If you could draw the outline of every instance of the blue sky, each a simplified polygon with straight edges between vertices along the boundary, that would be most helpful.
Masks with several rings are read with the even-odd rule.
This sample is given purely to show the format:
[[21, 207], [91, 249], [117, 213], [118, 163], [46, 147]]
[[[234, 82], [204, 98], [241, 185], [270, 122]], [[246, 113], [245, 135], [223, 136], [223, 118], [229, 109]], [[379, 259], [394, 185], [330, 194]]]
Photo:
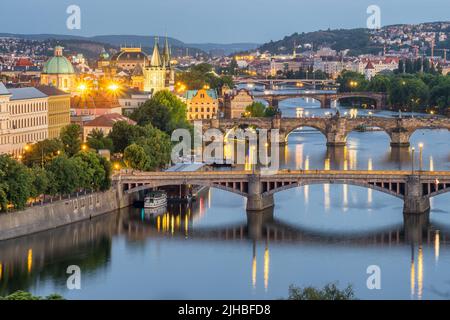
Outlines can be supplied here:
[[[382, 25], [401, 23], [413, 23], [443, 20], [450, 20], [450, 0], [261, 0], [227, 0], [223, 1], [213, 0], [22, 0], [20, 1], [2, 1], [0, 16], [0, 32], [25, 33], [51, 33], [81, 35], [130, 34], [143, 35], [166, 34], [186, 42], [217, 42], [221, 43], [242, 42], [264, 42], [278, 39], [295, 32], [304, 32], [330, 28], [344, 28], [365, 27], [367, 18], [366, 9], [370, 4], [380, 5]], [[74, 4], [81, 8], [81, 30], [70, 30], [66, 29], [67, 7]]]

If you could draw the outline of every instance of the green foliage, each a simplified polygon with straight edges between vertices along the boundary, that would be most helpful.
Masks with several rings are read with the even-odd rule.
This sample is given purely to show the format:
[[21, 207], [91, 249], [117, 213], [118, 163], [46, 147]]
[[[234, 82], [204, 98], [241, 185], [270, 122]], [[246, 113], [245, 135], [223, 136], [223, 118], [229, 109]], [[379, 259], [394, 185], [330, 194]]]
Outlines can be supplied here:
[[113, 143], [111, 138], [104, 135], [103, 131], [98, 129], [95, 129], [91, 131], [87, 137], [87, 144], [90, 149], [93, 149], [97, 151], [100, 150], [106, 149], [112, 151], [113, 151]]
[[130, 124], [125, 121], [117, 121], [113, 126], [112, 130], [109, 135], [113, 143], [114, 151], [122, 153], [126, 147], [132, 144], [139, 136], [143, 135], [143, 128], [139, 126], [135, 126]]
[[7, 211], [8, 199], [7, 197], [8, 187], [7, 183], [5, 181], [6, 174], [4, 171], [0, 170], [0, 212], [2, 212]]
[[131, 118], [137, 122], [141, 127], [149, 124], [169, 134], [171, 134], [173, 130], [183, 128], [189, 129], [191, 126], [187, 120], [187, 107], [185, 103], [180, 100], [177, 96], [167, 90], [163, 90], [156, 93], [155, 95], [139, 108], [132, 113]]
[[2, 193], [6, 195], [7, 202], [12, 204], [17, 209], [22, 209], [26, 206], [27, 201], [31, 194], [32, 186], [32, 178], [28, 168], [24, 165], [6, 155], [0, 155], [0, 173], [1, 171], [3, 176], [2, 183]]
[[[226, 84], [230, 87], [233, 87], [233, 81], [231, 77], [226, 75], [219, 76], [215, 72], [212, 65], [206, 63], [203, 63], [193, 66], [187, 71], [181, 73], [177, 73], [177, 77], [176, 81], [184, 84], [188, 89], [193, 90], [197, 90], [203, 88], [204, 86], [208, 86], [213, 89], [218, 89]], [[235, 75], [237, 68], [237, 64], [234, 59], [227, 72], [231, 75]]]
[[50, 181], [49, 177], [45, 169], [42, 168], [37, 166], [32, 167], [30, 171], [32, 179], [32, 188], [30, 192], [30, 196], [34, 198], [46, 193], [49, 187]]
[[96, 191], [100, 190], [105, 183], [106, 175], [105, 169], [103, 164], [101, 161], [102, 157], [94, 152], [86, 151], [81, 151], [75, 155], [74, 159], [80, 161], [79, 166], [83, 167], [86, 181], [79, 187]]
[[312, 287], [308, 287], [302, 288], [291, 285], [289, 288], [289, 295], [288, 300], [356, 300], [353, 289], [351, 285], [342, 290], [339, 289], [336, 284], [332, 283], [333, 284], [327, 284], [324, 288], [320, 289]]
[[50, 174], [51, 184], [55, 187], [52, 189], [58, 193], [56, 194], [70, 194], [74, 192], [79, 189], [81, 185], [86, 184], [86, 173], [81, 171], [85, 169], [78, 160], [76, 160], [69, 158], [65, 155], [61, 155], [56, 157], [47, 165], [46, 169]]
[[357, 72], [349, 71], [343, 71], [338, 77], [336, 81], [339, 86], [339, 90], [340, 92], [363, 91], [367, 83], [366, 79], [365, 79], [364, 75], [361, 74]]
[[0, 300], [64, 300], [64, 299], [61, 295], [55, 294], [48, 295], [47, 297], [35, 296], [28, 292], [22, 291], [17, 291], [9, 295], [2, 297], [0, 297]]
[[276, 115], [277, 111], [275, 108], [271, 107], [270, 106], [266, 108], [266, 107], [263, 103], [259, 102], [254, 102], [250, 105], [245, 108], [246, 116], [253, 117], [272, 117]]
[[149, 125], [145, 127], [145, 135], [136, 140], [136, 144], [142, 147], [147, 155], [149, 160], [148, 169], [150, 171], [162, 168], [168, 164], [170, 160], [171, 156], [171, 143], [170, 138], [167, 134]]
[[23, 154], [23, 163], [31, 168], [33, 165], [37, 165], [41, 166], [45, 165], [65, 149], [63, 143], [58, 139], [45, 139], [47, 140], [40, 141], [35, 144], [28, 146], [29, 149]]
[[64, 150], [66, 154], [70, 157], [74, 155], [81, 150], [81, 134], [82, 134], [80, 125], [75, 124], [71, 124], [61, 129], [60, 139], [63, 144]]
[[408, 107], [408, 111], [412, 112], [417, 111], [418, 106], [426, 106], [428, 103], [429, 94], [429, 90], [427, 86], [421, 79], [417, 78], [409, 78], [397, 77], [391, 81], [391, 86], [389, 90], [389, 100], [390, 104], [398, 108]]
[[149, 166], [149, 160], [147, 155], [143, 147], [139, 145], [135, 144], [133, 144], [129, 146], [124, 150], [124, 161], [127, 167], [134, 169], [143, 171], [148, 170]]

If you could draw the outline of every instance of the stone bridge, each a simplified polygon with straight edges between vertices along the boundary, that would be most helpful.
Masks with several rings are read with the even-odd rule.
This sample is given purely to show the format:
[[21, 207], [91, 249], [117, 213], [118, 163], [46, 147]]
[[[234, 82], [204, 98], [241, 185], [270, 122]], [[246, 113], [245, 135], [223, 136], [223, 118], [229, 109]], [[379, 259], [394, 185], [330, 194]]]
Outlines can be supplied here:
[[345, 171], [323, 170], [297, 171], [283, 170], [271, 175], [266, 175], [244, 171], [181, 172], [140, 172], [124, 170], [114, 176], [113, 179], [122, 197], [123, 193], [128, 194], [169, 185], [198, 185], [222, 189], [243, 196], [247, 198], [247, 211], [259, 211], [274, 206], [273, 195], [278, 192], [305, 185], [320, 184], [342, 184], [353, 185], [373, 189], [404, 200], [404, 213], [420, 213], [427, 212], [430, 208], [429, 198], [450, 191], [450, 172], [422, 172], [418, 174], [402, 171]]
[[216, 128], [228, 135], [234, 131], [231, 129], [242, 128], [257, 128], [270, 130], [273, 129], [278, 129], [280, 134], [280, 143], [286, 143], [288, 135], [296, 129], [303, 127], [311, 127], [321, 132], [326, 138], [328, 146], [342, 146], [346, 145], [347, 137], [350, 132], [357, 130], [364, 130], [368, 127], [374, 127], [379, 128], [389, 135], [392, 147], [409, 147], [411, 135], [418, 129], [445, 129], [450, 130], [450, 119], [444, 118], [393, 118], [371, 117], [360, 117], [354, 118], [334, 116], [332, 117], [278, 118], [250, 118], [228, 119], [211, 119], [202, 121], [203, 130], [211, 128]]
[[374, 101], [375, 109], [381, 109], [385, 107], [387, 103], [387, 96], [385, 93], [367, 92], [355, 92], [335, 93], [331, 92], [327, 93], [321, 92], [309, 92], [301, 92], [286, 94], [278, 94], [274, 93], [257, 95], [256, 93], [254, 97], [266, 100], [269, 104], [271, 106], [278, 108], [279, 102], [287, 99], [298, 98], [311, 98], [316, 100], [320, 102], [322, 108], [331, 108], [332, 101], [338, 101], [345, 98], [368, 98]]

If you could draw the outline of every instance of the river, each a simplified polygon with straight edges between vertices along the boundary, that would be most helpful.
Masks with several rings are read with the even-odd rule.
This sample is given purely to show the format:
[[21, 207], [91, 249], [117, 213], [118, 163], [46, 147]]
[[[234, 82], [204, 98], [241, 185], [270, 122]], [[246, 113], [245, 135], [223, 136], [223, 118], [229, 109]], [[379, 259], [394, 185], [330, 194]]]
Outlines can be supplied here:
[[[275, 207], [257, 216], [246, 213], [244, 199], [238, 195], [215, 189], [206, 190], [192, 207], [173, 207], [161, 218], [152, 218], [142, 213], [140, 209], [130, 208], [91, 220], [17, 239], [0, 242], [0, 296], [21, 289], [40, 295], [56, 292], [69, 299], [273, 299], [287, 297], [289, 284], [319, 287], [331, 282], [337, 282], [341, 288], [351, 283], [357, 297], [363, 299], [450, 299], [450, 193], [433, 198], [431, 213], [418, 218], [402, 216], [402, 200], [376, 191], [348, 185], [313, 185], [287, 190], [275, 195]], [[288, 145], [280, 151], [282, 167], [313, 169], [329, 168], [378, 170], [383, 169], [411, 170], [409, 150], [390, 149], [388, 136], [383, 132], [354, 132], [349, 135], [347, 148], [327, 149], [323, 135], [314, 130], [306, 128], [290, 134]], [[450, 170], [450, 133], [445, 130], [419, 130], [411, 138], [412, 147], [424, 143], [423, 164], [426, 170]], [[294, 116], [298, 107], [317, 115], [328, 111], [320, 110], [316, 102], [299, 99], [281, 101], [280, 106], [284, 116]], [[68, 275], [65, 271], [70, 264], [81, 268], [81, 290], [69, 290], [66, 285]], [[368, 278], [367, 267], [377, 265], [381, 272], [381, 289], [369, 290], [366, 284]]]

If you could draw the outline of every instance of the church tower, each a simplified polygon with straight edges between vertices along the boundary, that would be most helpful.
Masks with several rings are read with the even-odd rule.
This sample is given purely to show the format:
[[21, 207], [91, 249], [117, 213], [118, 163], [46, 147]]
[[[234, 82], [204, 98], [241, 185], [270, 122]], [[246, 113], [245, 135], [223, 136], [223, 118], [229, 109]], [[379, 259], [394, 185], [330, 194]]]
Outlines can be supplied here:
[[161, 58], [158, 42], [158, 38], [155, 36], [155, 42], [153, 51], [149, 66], [145, 66], [144, 71], [144, 91], [149, 92], [155, 93], [159, 91], [163, 90], [167, 88], [166, 83], [166, 78], [167, 72], [165, 60]]
[[163, 53], [163, 62], [166, 69], [166, 87], [170, 88], [170, 90], [174, 90], [175, 78], [175, 74], [174, 69], [171, 64], [171, 50], [169, 45], [167, 36], [166, 35], [165, 42]]

